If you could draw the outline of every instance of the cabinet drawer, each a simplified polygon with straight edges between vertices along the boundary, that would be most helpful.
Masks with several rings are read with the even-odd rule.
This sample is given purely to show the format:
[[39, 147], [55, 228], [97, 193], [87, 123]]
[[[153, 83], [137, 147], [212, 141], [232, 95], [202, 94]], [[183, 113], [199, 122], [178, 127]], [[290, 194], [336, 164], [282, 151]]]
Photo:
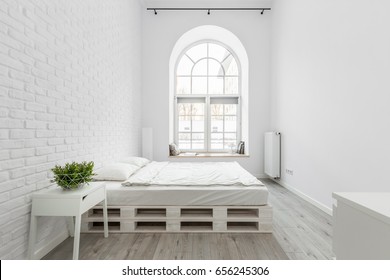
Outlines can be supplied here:
[[101, 187], [99, 188], [98, 188], [94, 191], [83, 197], [81, 203], [81, 213], [83, 213], [88, 210], [92, 207], [105, 199], [105, 187]]

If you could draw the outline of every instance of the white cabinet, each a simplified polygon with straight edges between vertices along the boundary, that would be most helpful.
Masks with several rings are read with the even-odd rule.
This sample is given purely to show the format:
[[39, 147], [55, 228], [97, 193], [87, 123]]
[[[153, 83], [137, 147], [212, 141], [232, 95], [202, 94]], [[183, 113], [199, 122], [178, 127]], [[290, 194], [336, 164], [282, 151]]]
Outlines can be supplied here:
[[390, 193], [374, 193], [333, 193], [334, 202], [333, 207], [333, 249], [337, 259], [381, 259], [390, 260]]

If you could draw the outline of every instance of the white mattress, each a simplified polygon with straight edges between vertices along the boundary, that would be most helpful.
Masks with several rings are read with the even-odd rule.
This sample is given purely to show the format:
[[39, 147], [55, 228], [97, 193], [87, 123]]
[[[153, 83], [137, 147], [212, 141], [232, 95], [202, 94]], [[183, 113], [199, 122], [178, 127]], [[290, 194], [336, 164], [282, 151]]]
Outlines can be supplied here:
[[153, 161], [143, 167], [127, 179], [122, 185], [131, 187], [132, 186], [148, 186], [152, 185], [165, 186], [222, 186], [247, 186], [264, 185], [236, 162], [159, 162]]
[[212, 186], [158, 186], [154, 185], [146, 186], [139, 186], [125, 187], [121, 185], [121, 182], [106, 182], [107, 198], [107, 202], [109, 206], [154, 206], [203, 206], [208, 205], [246, 206], [263, 205], [267, 204], [268, 194], [267, 187], [258, 185], [252, 186], [220, 186], [216, 185]]

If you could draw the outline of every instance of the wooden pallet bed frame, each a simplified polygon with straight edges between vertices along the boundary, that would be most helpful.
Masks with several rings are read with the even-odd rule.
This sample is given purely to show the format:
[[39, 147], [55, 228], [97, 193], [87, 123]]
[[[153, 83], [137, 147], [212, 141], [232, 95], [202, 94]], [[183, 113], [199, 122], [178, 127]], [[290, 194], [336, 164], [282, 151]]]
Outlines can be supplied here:
[[[264, 205], [262, 206], [108, 206], [108, 219], [109, 231], [113, 233], [156, 232], [222, 232], [249, 232], [272, 233], [272, 219], [273, 213], [271, 205]], [[103, 211], [101, 206], [97, 206], [84, 213], [82, 218], [81, 231], [85, 233], [90, 233], [103, 232]]]

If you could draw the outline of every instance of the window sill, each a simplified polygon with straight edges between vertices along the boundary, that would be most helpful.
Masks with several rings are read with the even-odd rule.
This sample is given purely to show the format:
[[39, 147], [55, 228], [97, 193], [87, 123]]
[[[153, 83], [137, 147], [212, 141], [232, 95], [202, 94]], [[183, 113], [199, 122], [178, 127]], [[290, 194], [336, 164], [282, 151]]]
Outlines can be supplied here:
[[248, 157], [250, 156], [245, 154], [229, 153], [201, 153], [203, 152], [195, 153], [188, 153], [184, 152], [176, 156], [169, 156], [169, 158], [202, 158], [217, 157], [221, 157], [225, 158], [229, 157], [238, 158]]

